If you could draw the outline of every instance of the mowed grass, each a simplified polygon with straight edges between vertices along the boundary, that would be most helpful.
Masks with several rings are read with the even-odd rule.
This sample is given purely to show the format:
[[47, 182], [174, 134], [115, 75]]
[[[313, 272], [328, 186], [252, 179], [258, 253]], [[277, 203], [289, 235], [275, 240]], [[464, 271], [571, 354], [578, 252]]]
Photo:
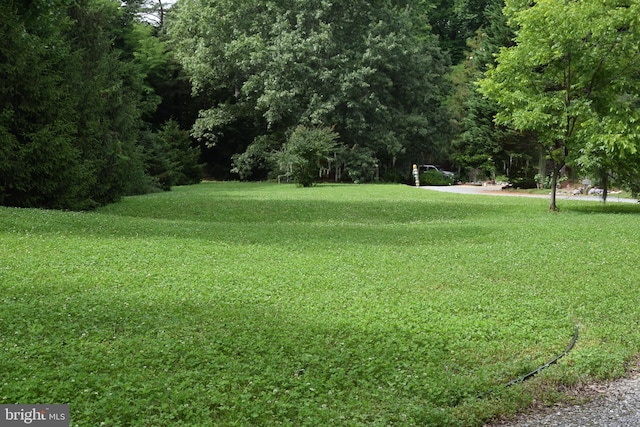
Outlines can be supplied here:
[[[163, 193], [131, 198], [90, 213], [0, 208], [0, 403], [70, 403], [73, 426], [177, 426], [358, 425], [479, 426], [493, 418], [512, 414], [537, 400], [550, 403], [560, 399], [557, 389], [582, 382], [620, 376], [640, 350], [640, 206], [560, 201], [561, 213], [547, 213], [548, 200], [447, 194], [396, 185], [323, 185], [313, 188], [271, 184], [206, 183]], [[504, 384], [537, 368], [565, 350], [573, 335], [576, 324], [581, 336], [571, 353], [529, 381], [505, 389]]]

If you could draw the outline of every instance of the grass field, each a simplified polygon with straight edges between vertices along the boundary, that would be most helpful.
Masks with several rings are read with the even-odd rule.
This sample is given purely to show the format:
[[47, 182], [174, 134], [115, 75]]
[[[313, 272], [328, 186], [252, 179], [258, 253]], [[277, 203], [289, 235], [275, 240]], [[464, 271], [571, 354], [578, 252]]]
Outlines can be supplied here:
[[[0, 403], [70, 403], [73, 426], [177, 426], [358, 425], [479, 426], [494, 417], [512, 414], [537, 399], [550, 403], [562, 398], [556, 390], [582, 382], [624, 375], [627, 364], [640, 352], [640, 206], [560, 201], [561, 213], [547, 213], [548, 200], [445, 194], [396, 185], [323, 185], [313, 188], [269, 184], [207, 183], [163, 193], [131, 198], [90, 213], [0, 208]], [[503, 385], [549, 361], [567, 348], [576, 324], [581, 334], [572, 352], [530, 380], [505, 389]]]

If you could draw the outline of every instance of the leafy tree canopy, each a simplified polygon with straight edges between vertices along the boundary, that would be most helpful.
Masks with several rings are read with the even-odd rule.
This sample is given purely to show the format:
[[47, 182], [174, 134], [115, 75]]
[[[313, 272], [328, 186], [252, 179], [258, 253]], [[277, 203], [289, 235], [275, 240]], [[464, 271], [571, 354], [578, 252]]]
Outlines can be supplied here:
[[[411, 162], [437, 153], [446, 141], [448, 119], [441, 102], [447, 90], [443, 76], [447, 69], [447, 60], [433, 37], [425, 38], [423, 18], [416, 16], [411, 6], [392, 6], [386, 1], [366, 1], [338, 2], [297, 0], [263, 1], [215, 0], [181, 0], [175, 7], [174, 16], [167, 21], [168, 30], [179, 59], [190, 77], [196, 93], [209, 95], [212, 106], [202, 110], [193, 130], [194, 134], [212, 144], [224, 143], [239, 123], [250, 124], [246, 132], [264, 144], [264, 135], [277, 144], [283, 144], [292, 130], [299, 125], [333, 127], [340, 136], [341, 143], [371, 160], [361, 165], [391, 167], [398, 161]], [[241, 151], [252, 141], [247, 141]]]
[[[640, 111], [639, 107], [640, 84], [640, 3], [628, 0], [594, 0], [590, 1], [540, 0], [531, 5], [521, 0], [506, 0], [505, 11], [516, 33], [515, 46], [502, 49], [497, 58], [497, 66], [489, 70], [480, 84], [480, 91], [500, 105], [496, 121], [519, 130], [534, 130], [555, 166], [553, 175], [555, 180], [559, 169], [569, 161], [585, 165], [601, 163], [606, 158], [608, 167], [634, 159], [640, 145]], [[549, 208], [555, 210], [555, 191]]]

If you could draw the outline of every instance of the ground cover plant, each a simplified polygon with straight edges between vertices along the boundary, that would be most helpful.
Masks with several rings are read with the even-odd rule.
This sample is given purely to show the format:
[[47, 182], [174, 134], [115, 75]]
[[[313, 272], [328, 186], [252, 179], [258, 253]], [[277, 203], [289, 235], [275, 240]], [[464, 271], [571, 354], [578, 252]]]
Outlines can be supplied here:
[[[70, 403], [73, 426], [318, 425], [388, 425], [479, 426], [489, 419], [522, 410], [535, 399], [550, 402], [560, 399], [557, 390], [567, 385], [623, 375], [628, 364], [640, 351], [639, 287], [640, 211], [639, 206], [562, 201], [560, 213], [548, 213], [545, 199], [495, 197], [447, 194], [396, 185], [323, 185], [311, 188], [271, 184], [206, 183], [166, 193], [132, 197], [90, 213], [0, 208], [0, 403]], [[576, 324], [581, 336], [570, 354], [529, 381], [505, 389], [503, 384], [540, 366], [566, 349]]]

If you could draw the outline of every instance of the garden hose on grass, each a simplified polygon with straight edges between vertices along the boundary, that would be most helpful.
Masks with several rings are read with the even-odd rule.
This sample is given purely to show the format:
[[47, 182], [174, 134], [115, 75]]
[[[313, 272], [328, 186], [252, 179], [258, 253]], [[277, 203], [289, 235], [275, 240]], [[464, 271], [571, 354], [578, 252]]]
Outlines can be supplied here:
[[[525, 381], [531, 378], [543, 370], [556, 363], [560, 359], [570, 352], [573, 348], [578, 338], [578, 327], [579, 326], [575, 325], [573, 338], [567, 348], [559, 355], [550, 361], [534, 370], [524, 375], [505, 384], [504, 385], [505, 388]], [[488, 391], [480, 394], [476, 397], [481, 399], [495, 392], [495, 388]]]
[[513, 385], [524, 381], [534, 376], [544, 369], [545, 369], [554, 364], [560, 359], [566, 355], [574, 346], [578, 338], [578, 328], [576, 324], [574, 327], [574, 335], [569, 345], [564, 352], [559, 355], [555, 358], [547, 363], [528, 373], [505, 384], [505, 387], [509, 387]]

